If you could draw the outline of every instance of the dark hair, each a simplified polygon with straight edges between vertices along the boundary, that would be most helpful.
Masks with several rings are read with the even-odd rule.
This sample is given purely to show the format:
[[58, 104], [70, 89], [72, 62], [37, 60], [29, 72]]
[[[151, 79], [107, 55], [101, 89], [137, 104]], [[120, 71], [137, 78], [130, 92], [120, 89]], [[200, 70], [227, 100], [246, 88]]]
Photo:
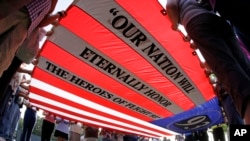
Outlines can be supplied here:
[[99, 129], [95, 128], [89, 126], [85, 128], [85, 137], [93, 137], [98, 138], [98, 130]]

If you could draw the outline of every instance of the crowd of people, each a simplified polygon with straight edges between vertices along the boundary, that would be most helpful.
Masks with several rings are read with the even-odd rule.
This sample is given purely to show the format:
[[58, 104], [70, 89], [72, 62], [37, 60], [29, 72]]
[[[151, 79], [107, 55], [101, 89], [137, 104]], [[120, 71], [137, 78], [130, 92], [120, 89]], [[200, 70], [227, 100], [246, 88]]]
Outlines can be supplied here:
[[[229, 118], [229, 124], [250, 124], [250, 64], [249, 60], [250, 42], [249, 20], [246, 20], [247, 11], [250, 1], [242, 0], [167, 0], [166, 11], [169, 18], [172, 24], [172, 29], [178, 31], [179, 25], [183, 25], [188, 34], [186, 39], [200, 50], [212, 72], [219, 78], [215, 85], [215, 93], [219, 98]], [[58, 11], [55, 15], [53, 13], [58, 0], [0, 0], [0, 97], [0, 141], [11, 141], [13, 138], [13, 134], [20, 117], [20, 108], [24, 105], [27, 107], [25, 113], [23, 131], [21, 137], [21, 141], [29, 141], [36, 119], [36, 114], [37, 108], [32, 105], [29, 101], [29, 86], [30, 80], [26, 79], [26, 74], [31, 75], [32, 71], [23, 67], [28, 64], [37, 64], [40, 49], [39, 42], [42, 38], [53, 34], [53, 30], [48, 32], [43, 29], [48, 25], [54, 25], [62, 18], [66, 16], [66, 11]], [[80, 124], [76, 122], [72, 122], [59, 118], [55, 118], [53, 114], [48, 113], [45, 117], [42, 128], [42, 141], [49, 141], [52, 133], [55, 128], [55, 135], [59, 141], [68, 140], [76, 141], [80, 140]], [[95, 130], [86, 128], [86, 133], [90, 130]], [[89, 134], [85, 134], [86, 139]], [[93, 134], [90, 138], [97, 135]], [[69, 130], [69, 126], [73, 127]], [[69, 133], [72, 136], [68, 137]]]

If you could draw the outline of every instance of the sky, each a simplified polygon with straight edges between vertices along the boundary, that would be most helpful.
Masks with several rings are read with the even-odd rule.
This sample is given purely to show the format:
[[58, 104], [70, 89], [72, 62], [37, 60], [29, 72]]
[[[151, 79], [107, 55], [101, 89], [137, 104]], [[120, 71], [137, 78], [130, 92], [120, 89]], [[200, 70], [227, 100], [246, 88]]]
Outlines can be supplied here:
[[72, 0], [58, 0], [58, 2], [54, 11], [55, 12], [62, 10], [66, 10], [69, 5], [74, 1]]

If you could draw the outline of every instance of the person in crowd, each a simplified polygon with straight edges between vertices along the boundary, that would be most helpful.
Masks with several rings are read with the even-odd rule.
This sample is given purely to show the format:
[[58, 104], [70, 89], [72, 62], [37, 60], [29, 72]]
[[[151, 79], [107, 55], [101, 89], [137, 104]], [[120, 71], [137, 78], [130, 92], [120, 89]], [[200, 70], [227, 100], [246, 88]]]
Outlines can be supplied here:
[[206, 62], [205, 62], [201, 64], [202, 68], [206, 69], [205, 70], [205, 72], [210, 79], [210, 83], [212, 84], [214, 91], [214, 92], [218, 99], [219, 105], [220, 106], [222, 107], [226, 117], [224, 122], [230, 125], [234, 124], [235, 125], [243, 125], [244, 123], [243, 119], [241, 118], [236, 109], [232, 99], [229, 93], [226, 91], [224, 86], [220, 83], [218, 79], [214, 74]]
[[121, 133], [117, 133], [116, 135], [117, 139], [115, 140], [119, 141], [123, 141], [123, 136], [125, 135]]
[[224, 131], [223, 127], [218, 125], [218, 126], [213, 128], [212, 130], [213, 140], [216, 141], [226, 141], [225, 135], [225, 131]]
[[227, 21], [222, 18], [218, 16], [212, 11], [210, 11], [199, 5], [196, 0], [168, 0], [166, 7], [167, 13], [172, 25], [172, 30], [178, 30], [179, 24], [183, 25], [189, 36], [197, 46], [201, 52], [205, 59], [207, 63], [218, 78], [219, 80], [225, 87], [233, 99], [235, 105], [238, 112], [244, 120], [245, 124], [250, 124], [250, 77], [249, 60], [246, 55], [242, 50], [233, 29]]
[[233, 101], [231, 97], [225, 89], [223, 85], [218, 82], [215, 85], [215, 93], [219, 100], [219, 103], [223, 108], [225, 112], [227, 119], [227, 123], [230, 125], [243, 125], [244, 123], [243, 119], [240, 116], [235, 108], [234, 103], [233, 105]]
[[184, 139], [185, 139], [183, 135], [175, 135], [175, 141], [184, 141]]
[[78, 122], [72, 121], [70, 123], [70, 134], [69, 141], [80, 141], [81, 135], [83, 131], [82, 124]]
[[37, 117], [37, 110], [39, 110], [28, 101], [25, 101], [24, 103], [26, 106], [26, 108], [23, 121], [23, 127], [21, 136], [20, 141], [30, 141], [32, 132], [36, 123]]
[[86, 126], [88, 127], [85, 127], [84, 131], [85, 135], [83, 141], [98, 141], [98, 129], [90, 126]]
[[18, 102], [19, 97], [23, 97], [26, 99], [28, 99], [28, 92], [22, 90], [22, 84], [27, 82], [25, 79], [21, 80], [22, 76], [24, 76], [24, 74], [17, 72], [13, 78], [6, 92], [8, 93], [5, 98], [8, 99], [5, 101], [7, 101], [6, 105], [3, 106], [5, 107], [1, 107], [4, 109], [0, 117], [0, 138], [1, 136], [2, 140], [6, 140], [11, 141], [13, 138], [13, 134], [17, 123], [20, 117], [20, 107], [21, 103]]
[[[29, 75], [31, 74], [31, 70], [29, 70], [25, 68], [25, 64], [22, 64], [17, 71], [7, 86], [7, 88], [4, 94], [4, 98], [3, 96], [0, 100], [0, 119], [2, 115], [2, 114], [7, 111], [7, 107], [5, 106], [9, 106], [8, 104], [9, 100], [13, 94], [15, 94], [18, 87], [22, 82], [22, 78], [22, 77], [26, 75], [23, 74], [27, 74]], [[23, 80], [24, 81], [26, 82], [26, 80]]]
[[20, 50], [16, 53], [16, 57], [13, 60], [9, 68], [5, 71], [3, 75], [0, 79], [1, 88], [0, 89], [0, 96], [2, 96], [0, 100], [1, 106], [0, 114], [4, 111], [9, 98], [11, 95], [5, 92], [8, 87], [8, 82], [12, 79], [8, 79], [14, 74], [17, 72], [22, 72], [31, 75], [32, 71], [31, 69], [26, 68], [24, 64], [29, 64], [32, 62], [35, 66], [36, 61], [35, 57], [37, 56], [39, 48], [39, 40], [38, 40], [40, 33], [39, 34], [40, 31], [38, 27], [36, 31], [35, 29], [34, 31], [28, 39], [29, 40], [24, 41], [23, 45], [18, 49]]
[[111, 132], [105, 129], [102, 129], [101, 133], [102, 137], [102, 141], [111, 141], [111, 134], [112, 136]]
[[185, 141], [195, 141], [196, 140], [193, 133], [186, 133], [185, 136]]
[[37, 28], [30, 34], [32, 35], [28, 37], [19, 48], [17, 51], [15, 56], [7, 70], [6, 70], [0, 78], [0, 86], [1, 84], [0, 90], [0, 102], [2, 98], [1, 97], [3, 97], [8, 85], [6, 85], [10, 82], [11, 78], [15, 73], [16, 72], [21, 69], [23, 72], [27, 72], [29, 73], [33, 72], [31, 70], [24, 67], [20, 68], [20, 65], [23, 63], [36, 65], [38, 60], [36, 59], [39, 54], [40, 49], [39, 46], [39, 41], [41, 41], [44, 37], [49, 36], [54, 33], [52, 32], [54, 31], [45, 31], [44, 28]]
[[0, 21], [0, 26], [1, 48], [0, 46], [1, 52], [0, 65], [0, 76], [2, 76], [3, 71], [5, 71], [9, 66], [17, 50], [26, 38], [26, 37], [31, 36], [30, 35], [36, 27], [38, 27], [41, 21], [46, 18], [46, 15], [49, 14], [50, 10], [53, 10], [52, 3], [55, 1], [47, 0], [33, 0], [20, 9], [16, 11], [15, 11]]
[[[20, 108], [22, 108], [24, 98], [26, 100], [28, 100], [28, 88], [25, 84], [29, 85], [30, 81], [29, 80], [25, 80], [23, 81], [22, 81], [16, 93], [17, 93], [14, 98], [14, 101], [13, 101], [11, 106], [9, 110], [10, 115], [9, 118], [9, 123], [11, 123], [7, 125], [9, 125], [8, 130], [6, 130], [8, 134], [8, 139], [6, 140], [12, 141], [14, 137], [14, 135], [15, 129], [17, 125], [20, 118], [21, 114]], [[25, 76], [24, 74], [23, 76]]]
[[[30, 141], [31, 135], [33, 130], [36, 123], [37, 116], [37, 112], [38, 108], [37, 108], [30, 103], [29, 100], [28, 98], [28, 100], [24, 99], [23, 102], [23, 103], [26, 107], [25, 114], [24, 112], [23, 127], [21, 136], [20, 141]], [[29, 91], [30, 80], [25, 81], [27, 82], [26, 85], [21, 85], [24, 90], [26, 90], [26, 93], [29, 93], [28, 89]]]
[[[20, 140], [21, 141], [30, 141], [32, 132], [36, 123], [37, 115], [37, 111], [38, 109], [29, 102], [29, 99], [25, 99], [24, 98], [23, 103], [26, 107], [25, 114], [24, 112], [23, 126], [21, 135]], [[23, 92], [23, 94], [27, 95], [29, 94], [29, 90], [30, 80], [28, 80], [24, 77], [24, 79], [26, 79], [26, 81], [22, 81], [27, 83], [21, 83], [20, 88], [20, 92]]]
[[57, 137], [57, 141], [64, 141], [68, 140], [69, 132], [69, 121], [58, 117], [56, 117], [56, 126], [54, 134], [55, 137]]
[[137, 137], [133, 135], [127, 135], [123, 136], [123, 141], [137, 141]]
[[41, 134], [41, 141], [49, 141], [51, 140], [51, 136], [54, 130], [55, 126], [55, 117], [53, 113], [45, 112], [44, 111], [45, 118], [43, 120]]
[[[1, 71], [1, 63], [0, 66], [0, 85], [2, 86], [0, 89], [0, 98], [6, 89], [6, 85], [14, 74], [21, 63], [22, 62], [26, 62], [28, 65], [32, 59], [37, 52], [39, 48], [39, 44], [38, 42], [42, 40], [44, 36], [50, 36], [53, 32], [52, 30], [45, 33], [43, 28], [40, 28], [40, 26], [42, 27], [46, 26], [50, 24], [55, 25], [53, 26], [57, 25], [58, 20], [66, 15], [65, 12], [59, 12], [60, 14], [53, 15], [48, 17], [46, 17], [40, 22], [39, 27], [35, 28], [25, 40], [23, 41], [21, 46], [19, 47], [18, 48], [16, 54], [13, 59], [9, 59], [10, 62], [11, 60], [11, 63], [7, 65], [7, 70], [5, 69]], [[5, 50], [2, 52], [0, 48], [0, 52], [3, 56], [2, 60], [0, 55], [0, 62], [3, 61], [4, 61], [4, 59], [8, 59], [9, 58], [4, 58], [4, 52]], [[0, 28], [1, 26], [1, 20], [0, 22]], [[5, 37], [8, 39], [10, 38]], [[8, 61], [8, 60], [5, 60], [6, 61], [4, 62]], [[1, 32], [0, 35], [1, 37]], [[1, 43], [1, 39], [0, 41]]]
[[30, 36], [33, 31], [37, 28], [46, 26], [50, 24], [57, 19], [61, 18], [65, 16], [65, 11], [61, 11], [56, 14], [51, 14], [53, 11], [57, 3], [57, 0], [32, 0], [26, 5], [20, 9], [16, 11], [15, 11], [0, 21], [0, 51], [1, 55], [0, 56], [0, 76], [1, 78], [3, 72], [8, 68], [12, 61], [14, 57], [16, 52], [26, 38]]
[[9, 131], [9, 140], [11, 140], [12, 141], [15, 136], [15, 132], [17, 125], [18, 127], [18, 122], [20, 118], [21, 114], [21, 111], [20, 111], [23, 106], [23, 102], [24, 100], [28, 100], [29, 98], [28, 94], [29, 94], [28, 86], [30, 82], [30, 80], [26, 80], [24, 76], [26, 75], [23, 75], [23, 80], [20, 85], [18, 89], [17, 94], [16, 93], [12, 108], [11, 117], [9, 118], [10, 122], [11, 123], [9, 129], [8, 127]]

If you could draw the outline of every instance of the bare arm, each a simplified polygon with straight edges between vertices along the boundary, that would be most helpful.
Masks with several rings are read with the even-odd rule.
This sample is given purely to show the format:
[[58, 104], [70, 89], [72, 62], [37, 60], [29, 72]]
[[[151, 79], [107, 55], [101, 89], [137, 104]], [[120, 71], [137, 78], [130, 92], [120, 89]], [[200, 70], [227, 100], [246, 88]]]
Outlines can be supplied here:
[[20, 66], [17, 71], [22, 73], [26, 73], [30, 75], [32, 74], [32, 70], [24, 68], [25, 67]]
[[25, 82], [22, 83], [21, 81], [20, 86], [21, 87], [26, 90], [28, 91], [29, 89], [29, 85], [25, 85], [24, 83], [27, 83]]
[[25, 93], [21, 91], [17, 94], [22, 97], [24, 97], [27, 101], [29, 98], [28, 93]]
[[166, 9], [168, 16], [172, 24], [172, 29], [174, 30], [178, 30], [179, 20], [179, 15], [178, 4], [178, 0], [168, 0], [167, 2]]

